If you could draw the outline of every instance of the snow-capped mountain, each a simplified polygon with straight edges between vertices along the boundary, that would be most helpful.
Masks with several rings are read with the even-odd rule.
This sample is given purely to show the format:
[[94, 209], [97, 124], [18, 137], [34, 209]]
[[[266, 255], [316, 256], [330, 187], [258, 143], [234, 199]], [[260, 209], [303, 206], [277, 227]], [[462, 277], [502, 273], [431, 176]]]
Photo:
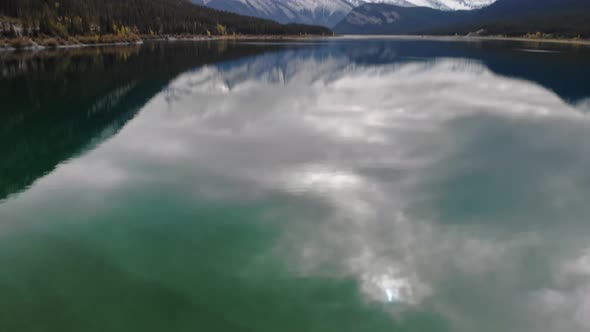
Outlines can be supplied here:
[[[436, 9], [445, 10], [469, 10], [478, 9], [487, 6], [496, 1], [497, 0], [406, 0], [410, 2], [415, 6], [428, 7]], [[396, 1], [389, 1], [367, 1], [365, 2], [385, 3], [390, 4], [397, 5]]]
[[193, 2], [217, 9], [236, 13], [249, 16], [252, 16], [274, 20], [283, 23], [301, 23], [319, 25], [331, 27], [335, 25], [348, 13], [357, 5], [349, 0], [193, 0]]
[[222, 10], [250, 16], [254, 16], [273, 20], [285, 23], [301, 23], [321, 25], [333, 27], [341, 20], [354, 8], [367, 3], [383, 3], [407, 7], [422, 6], [442, 10], [467, 10], [481, 8], [494, 2], [496, 0], [191, 0], [195, 3]]

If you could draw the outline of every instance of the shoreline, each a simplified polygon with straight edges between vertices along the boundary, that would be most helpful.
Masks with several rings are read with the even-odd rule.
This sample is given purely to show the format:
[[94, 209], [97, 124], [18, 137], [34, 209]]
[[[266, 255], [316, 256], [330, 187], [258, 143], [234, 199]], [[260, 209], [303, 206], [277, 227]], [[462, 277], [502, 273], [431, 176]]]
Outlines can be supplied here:
[[[115, 40], [112, 42], [95, 42], [89, 43], [77, 42], [76, 37], [66, 40], [60, 41], [64, 44], [56, 44], [48, 46], [42, 44], [42, 40], [55, 39], [51, 37], [37, 38], [26, 38], [28, 42], [27, 46], [21, 47], [15, 47], [0, 45], [0, 52], [29, 51], [36, 51], [56, 49], [67, 49], [91, 47], [120, 46], [140, 45], [146, 42], [155, 41], [165, 41], [169, 42], [182, 41], [208, 41], [235, 40], [239, 41], [248, 40], [278, 41], [301, 40], [323, 40], [346, 39], [380, 39], [403, 40], [423, 40], [449, 42], [505, 41], [518, 42], [525, 42], [590, 46], [590, 40], [586, 39], [533, 38], [523, 37], [493, 36], [448, 36], [426, 35], [344, 35], [330, 36], [308, 35], [247, 35], [213, 36], [200, 35], [190, 36], [184, 35], [176, 36], [170, 35], [168, 36], [136, 36], [128, 41], [124, 41]], [[17, 38], [11, 39], [3, 39], [5, 45], [15, 41]]]
[[341, 35], [331, 38], [354, 39], [387, 39], [410, 40], [421, 40], [444, 41], [452, 42], [453, 41], [470, 42], [477, 41], [504, 41], [527, 42], [549, 43], [558, 44], [583, 45], [590, 46], [590, 40], [586, 39], [535, 38], [519, 37], [497, 36], [455, 36], [421, 35]]
[[548, 43], [559, 44], [582, 45], [586, 45], [590, 46], [590, 40], [584, 39], [570, 39], [548, 38], [535, 38], [517, 37], [513, 37], [491, 36], [489, 37], [483, 36], [479, 37], [465, 37], [468, 38], [473, 38], [481, 40], [488, 40], [509, 41], [532, 42]]
[[[311, 39], [326, 38], [326, 36], [312, 35], [239, 35], [217, 36], [196, 35], [192, 36], [182, 35], [177, 36], [170, 35], [166, 36], [135, 36], [131, 38], [132, 40], [125, 41], [124, 37], [119, 40], [115, 40], [112, 42], [98, 42], [86, 43], [77, 41], [76, 37], [66, 40], [61, 40], [62, 44], [43, 45], [44, 41], [56, 39], [52, 37], [36, 38], [21, 37], [3, 40], [4, 45], [0, 44], [0, 52], [29, 51], [35, 51], [57, 49], [64, 49], [109, 46], [119, 46], [140, 45], [146, 42], [157, 41], [165, 41], [169, 42], [182, 41], [209, 41], [232, 40], [266, 40], [271, 41], [294, 40], [306, 40]], [[15, 47], [10, 45], [18, 40], [23, 41], [21, 40], [26, 39], [26, 46]]]

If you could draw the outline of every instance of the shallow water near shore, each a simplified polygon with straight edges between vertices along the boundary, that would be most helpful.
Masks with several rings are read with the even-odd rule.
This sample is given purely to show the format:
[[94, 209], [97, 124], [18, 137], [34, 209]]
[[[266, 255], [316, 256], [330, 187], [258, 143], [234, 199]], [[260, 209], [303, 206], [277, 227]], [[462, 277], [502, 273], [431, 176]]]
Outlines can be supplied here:
[[341, 38], [283, 42], [253, 41], [147, 42], [141, 45], [0, 54], [0, 331], [334, 331], [581, 332], [590, 329], [590, 206], [586, 203], [590, 192], [590, 49], [581, 46], [494, 41], [468, 42], [378, 38]]

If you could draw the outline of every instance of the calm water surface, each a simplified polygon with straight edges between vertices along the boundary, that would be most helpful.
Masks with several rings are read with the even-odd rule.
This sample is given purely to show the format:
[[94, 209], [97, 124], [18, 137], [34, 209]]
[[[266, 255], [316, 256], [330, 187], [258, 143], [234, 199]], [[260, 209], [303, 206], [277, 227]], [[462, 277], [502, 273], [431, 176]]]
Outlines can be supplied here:
[[131, 47], [0, 54], [0, 330], [25, 332], [282, 331], [582, 332], [590, 329], [590, 51], [583, 47], [496, 42], [468, 43], [384, 39], [336, 40], [292, 43], [220, 42], [153, 44]]

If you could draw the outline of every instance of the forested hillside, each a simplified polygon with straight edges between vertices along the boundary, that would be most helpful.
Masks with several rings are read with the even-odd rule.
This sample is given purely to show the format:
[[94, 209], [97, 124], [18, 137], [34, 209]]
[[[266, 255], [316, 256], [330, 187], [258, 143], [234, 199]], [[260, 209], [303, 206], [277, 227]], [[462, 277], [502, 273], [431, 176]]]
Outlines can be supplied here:
[[[267, 35], [331, 34], [331, 30], [321, 27], [293, 24], [283, 25], [273, 21], [243, 16], [220, 11], [193, 4], [186, 0], [1, 0], [0, 5], [0, 17], [4, 16], [4, 23], [0, 25], [0, 30], [5, 34], [40, 34], [64, 37], [70, 35], [135, 33], [140, 34], [202, 34], [219, 35], [238, 34]], [[19, 24], [19, 31], [15, 31], [14, 23], [9, 25], [10, 19], [16, 19]]]
[[575, 37], [590, 38], [590, 0], [500, 0], [488, 7], [478, 11], [474, 11], [467, 19], [445, 29], [440, 29], [431, 32], [442, 34], [454, 33], [463, 34], [480, 30], [489, 35], [506, 35], [510, 36], [539, 35], [549, 37], [564, 37], [571, 38]]

